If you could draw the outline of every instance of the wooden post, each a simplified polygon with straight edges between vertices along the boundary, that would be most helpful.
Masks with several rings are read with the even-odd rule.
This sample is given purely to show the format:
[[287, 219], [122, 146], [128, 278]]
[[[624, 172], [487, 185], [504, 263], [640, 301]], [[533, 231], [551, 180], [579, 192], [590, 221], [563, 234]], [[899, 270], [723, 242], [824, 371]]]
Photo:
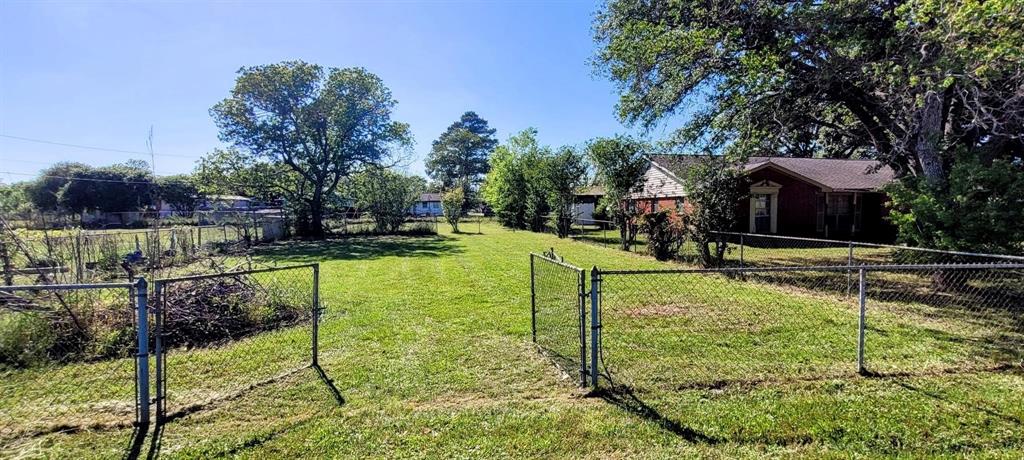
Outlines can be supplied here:
[[4, 284], [7, 286], [13, 286], [13, 268], [8, 246], [5, 241], [0, 241], [0, 259], [2, 259], [3, 274]]

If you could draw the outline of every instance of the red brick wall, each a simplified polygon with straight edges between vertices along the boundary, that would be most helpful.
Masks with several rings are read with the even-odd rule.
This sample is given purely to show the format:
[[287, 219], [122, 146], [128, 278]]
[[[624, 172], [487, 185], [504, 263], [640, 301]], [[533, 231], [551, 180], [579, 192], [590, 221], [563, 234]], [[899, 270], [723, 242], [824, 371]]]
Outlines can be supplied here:
[[[817, 193], [820, 188], [789, 176], [770, 169], [763, 169], [750, 175], [750, 184], [756, 184], [765, 180], [780, 184], [777, 209], [777, 228], [778, 234], [794, 236], [816, 236]], [[736, 231], [749, 232], [749, 200], [742, 200], [738, 207], [738, 218]]]

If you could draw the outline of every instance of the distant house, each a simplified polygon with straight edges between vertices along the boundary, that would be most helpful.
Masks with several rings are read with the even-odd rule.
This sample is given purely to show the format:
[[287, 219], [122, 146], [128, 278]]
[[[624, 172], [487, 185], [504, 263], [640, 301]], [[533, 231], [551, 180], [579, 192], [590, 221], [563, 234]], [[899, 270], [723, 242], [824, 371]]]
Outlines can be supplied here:
[[[895, 237], [895, 229], [886, 219], [888, 212], [885, 203], [889, 200], [882, 189], [894, 179], [892, 169], [872, 160], [817, 159], [811, 158], [753, 157], [741, 166], [750, 179], [749, 197], [737, 205], [738, 221], [735, 231], [757, 233], [887, 242]], [[702, 158], [692, 155], [653, 155], [644, 177], [644, 187], [632, 197], [651, 210], [670, 208], [683, 213], [687, 207], [684, 180], [690, 167]]]
[[255, 200], [249, 197], [234, 195], [209, 195], [199, 204], [198, 209], [205, 211], [223, 210], [226, 211], [246, 211], [254, 208]]
[[418, 201], [414, 203], [410, 210], [410, 214], [417, 216], [439, 216], [443, 214], [441, 203], [441, 194], [437, 193], [425, 193], [420, 196]]
[[575, 196], [574, 211], [574, 218], [584, 224], [588, 223], [585, 221], [594, 220], [593, 216], [597, 206], [597, 204], [604, 195], [605, 191], [603, 187], [598, 185], [586, 187], [578, 191]]

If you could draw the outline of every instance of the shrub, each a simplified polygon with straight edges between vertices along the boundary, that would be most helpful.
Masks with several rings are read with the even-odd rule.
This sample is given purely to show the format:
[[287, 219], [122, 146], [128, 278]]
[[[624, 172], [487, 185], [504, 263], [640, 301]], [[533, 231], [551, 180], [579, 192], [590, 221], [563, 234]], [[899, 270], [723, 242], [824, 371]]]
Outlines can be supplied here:
[[643, 214], [640, 227], [648, 235], [648, 252], [660, 261], [671, 260], [676, 256], [685, 239], [685, 230], [679, 219], [675, 217], [673, 213], [666, 210]]
[[47, 362], [49, 350], [55, 345], [56, 335], [48, 319], [43, 315], [24, 313], [0, 312], [0, 367], [9, 366], [18, 368], [29, 367]]
[[458, 187], [442, 195], [442, 206], [445, 219], [450, 225], [453, 232], [459, 233], [458, 223], [462, 215], [462, 210], [465, 199], [465, 194], [462, 187]]

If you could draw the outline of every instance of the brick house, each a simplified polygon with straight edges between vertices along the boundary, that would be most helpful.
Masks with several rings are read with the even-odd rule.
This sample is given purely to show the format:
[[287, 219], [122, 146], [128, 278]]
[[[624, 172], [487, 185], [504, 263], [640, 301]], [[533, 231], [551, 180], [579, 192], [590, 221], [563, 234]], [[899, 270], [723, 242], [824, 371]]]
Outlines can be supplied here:
[[[870, 241], [892, 241], [896, 230], [887, 220], [887, 195], [881, 190], [894, 179], [892, 170], [874, 160], [858, 160], [770, 157], [751, 157], [742, 167], [749, 177], [749, 196], [737, 205], [738, 217], [735, 231], [742, 232]], [[688, 169], [702, 158], [694, 155], [653, 155], [643, 179], [643, 189], [632, 197], [649, 210], [672, 209], [683, 213], [687, 207], [684, 180]]]

